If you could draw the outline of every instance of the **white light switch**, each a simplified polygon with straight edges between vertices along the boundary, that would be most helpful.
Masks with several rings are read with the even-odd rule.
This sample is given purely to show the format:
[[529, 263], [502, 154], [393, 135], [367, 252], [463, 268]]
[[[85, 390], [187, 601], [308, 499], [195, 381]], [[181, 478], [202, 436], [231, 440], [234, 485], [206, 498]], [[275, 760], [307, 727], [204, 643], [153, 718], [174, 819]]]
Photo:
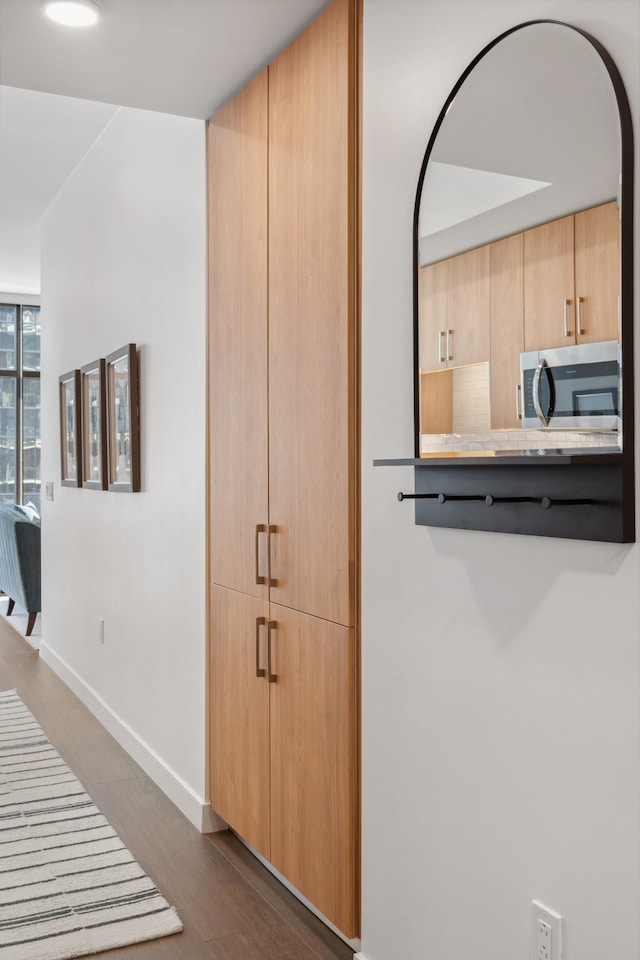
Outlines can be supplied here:
[[45, 484], [45, 494], [46, 500], [53, 501], [54, 497], [54, 485], [53, 481], [46, 481]]

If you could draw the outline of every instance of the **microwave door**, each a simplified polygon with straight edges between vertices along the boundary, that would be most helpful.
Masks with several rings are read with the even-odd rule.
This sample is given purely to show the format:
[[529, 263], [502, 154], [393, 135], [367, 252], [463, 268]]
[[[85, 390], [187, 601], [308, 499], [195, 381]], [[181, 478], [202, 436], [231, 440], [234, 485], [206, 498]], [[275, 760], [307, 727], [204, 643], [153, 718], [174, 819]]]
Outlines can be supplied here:
[[542, 426], [548, 426], [553, 416], [555, 405], [555, 389], [551, 369], [546, 360], [542, 357], [537, 366], [534, 375], [532, 392], [535, 410]]

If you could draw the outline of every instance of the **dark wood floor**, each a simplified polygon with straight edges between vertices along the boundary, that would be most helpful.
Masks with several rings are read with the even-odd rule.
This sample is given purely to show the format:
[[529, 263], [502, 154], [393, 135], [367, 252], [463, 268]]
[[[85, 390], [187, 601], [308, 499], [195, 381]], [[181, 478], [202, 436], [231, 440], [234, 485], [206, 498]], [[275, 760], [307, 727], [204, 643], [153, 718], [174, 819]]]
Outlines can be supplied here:
[[328, 960], [351, 960], [354, 952], [334, 935], [269, 873], [230, 832], [202, 836], [122, 749], [17, 631], [0, 617], [0, 690], [16, 689], [49, 738], [150, 877], [178, 911], [185, 928], [181, 934], [101, 954], [104, 960]]

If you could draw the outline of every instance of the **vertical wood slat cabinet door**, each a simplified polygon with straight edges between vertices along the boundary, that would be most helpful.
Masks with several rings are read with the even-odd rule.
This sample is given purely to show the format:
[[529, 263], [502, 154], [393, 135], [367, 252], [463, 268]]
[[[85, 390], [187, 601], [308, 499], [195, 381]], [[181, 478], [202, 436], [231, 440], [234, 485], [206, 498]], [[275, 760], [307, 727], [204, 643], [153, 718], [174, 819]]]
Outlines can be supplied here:
[[449, 344], [447, 351], [447, 366], [456, 366], [489, 361], [490, 313], [490, 262], [489, 245], [484, 245], [454, 257], [449, 262], [449, 307], [448, 327], [450, 331]]
[[258, 670], [265, 670], [266, 656], [268, 605], [264, 602], [229, 589], [214, 585], [211, 589], [210, 674], [210, 750], [211, 754], [210, 785], [213, 808], [249, 843], [267, 859], [270, 855], [269, 719], [269, 686], [265, 674], [257, 677]]
[[524, 231], [524, 326], [526, 351], [570, 345], [575, 343], [574, 247], [574, 217], [573, 215]]
[[355, 396], [356, 245], [355, 6], [353, 0], [336, 0], [269, 66], [269, 512], [276, 531], [272, 544], [275, 584], [270, 591], [271, 600], [349, 626], [354, 624]]
[[268, 72], [266, 68], [208, 122], [209, 246], [209, 398], [210, 450], [210, 568], [212, 581], [267, 600], [269, 586], [256, 583], [258, 565], [261, 577], [266, 575], [266, 533], [256, 535], [256, 526], [268, 524], [267, 310], [268, 229], [267, 224]]
[[575, 215], [575, 274], [576, 298], [581, 298], [577, 307], [579, 322], [577, 326], [577, 343], [611, 340], [620, 340], [619, 309], [620, 279], [620, 224], [617, 202], [613, 202], [583, 211]]
[[448, 296], [450, 259], [420, 267], [418, 280], [419, 314], [419, 363], [422, 373], [446, 368], [446, 333], [449, 323]]
[[521, 428], [520, 414], [522, 399], [519, 394], [520, 382], [520, 354], [524, 349], [523, 300], [523, 234], [521, 233], [490, 244], [491, 272], [491, 292], [490, 325], [491, 333], [490, 356], [491, 429]]
[[271, 604], [271, 617], [277, 626], [270, 639], [272, 667], [277, 679], [270, 684], [271, 732], [271, 862], [305, 896], [348, 937], [356, 935], [355, 746], [354, 665], [354, 630]]

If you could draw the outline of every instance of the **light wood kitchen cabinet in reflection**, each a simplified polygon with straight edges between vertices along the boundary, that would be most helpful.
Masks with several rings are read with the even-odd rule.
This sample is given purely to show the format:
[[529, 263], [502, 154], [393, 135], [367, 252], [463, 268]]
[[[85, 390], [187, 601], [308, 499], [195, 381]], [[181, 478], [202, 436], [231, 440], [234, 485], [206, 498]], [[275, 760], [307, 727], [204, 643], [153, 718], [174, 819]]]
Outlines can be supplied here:
[[420, 369], [425, 372], [446, 368], [446, 338], [449, 320], [448, 300], [449, 296], [449, 278], [450, 260], [444, 260], [419, 268], [419, 359]]
[[525, 350], [545, 349], [578, 343], [619, 339], [618, 304], [620, 268], [619, 249], [619, 224], [617, 203], [614, 201], [540, 226], [524, 232], [524, 304]]
[[490, 377], [491, 429], [506, 429], [520, 427], [521, 404], [520, 389], [520, 355], [524, 348], [523, 295], [523, 233], [490, 244], [491, 272], [490, 324], [491, 332]]
[[490, 290], [489, 267], [489, 246], [485, 245], [448, 259], [421, 268], [419, 282], [420, 312], [420, 367], [423, 372], [485, 361], [489, 360], [489, 310]]
[[618, 206], [616, 202], [606, 204], [583, 211], [575, 215], [575, 283], [576, 305], [576, 342], [581, 343], [611, 340], [620, 340], [619, 305], [620, 283], [620, 226]]

